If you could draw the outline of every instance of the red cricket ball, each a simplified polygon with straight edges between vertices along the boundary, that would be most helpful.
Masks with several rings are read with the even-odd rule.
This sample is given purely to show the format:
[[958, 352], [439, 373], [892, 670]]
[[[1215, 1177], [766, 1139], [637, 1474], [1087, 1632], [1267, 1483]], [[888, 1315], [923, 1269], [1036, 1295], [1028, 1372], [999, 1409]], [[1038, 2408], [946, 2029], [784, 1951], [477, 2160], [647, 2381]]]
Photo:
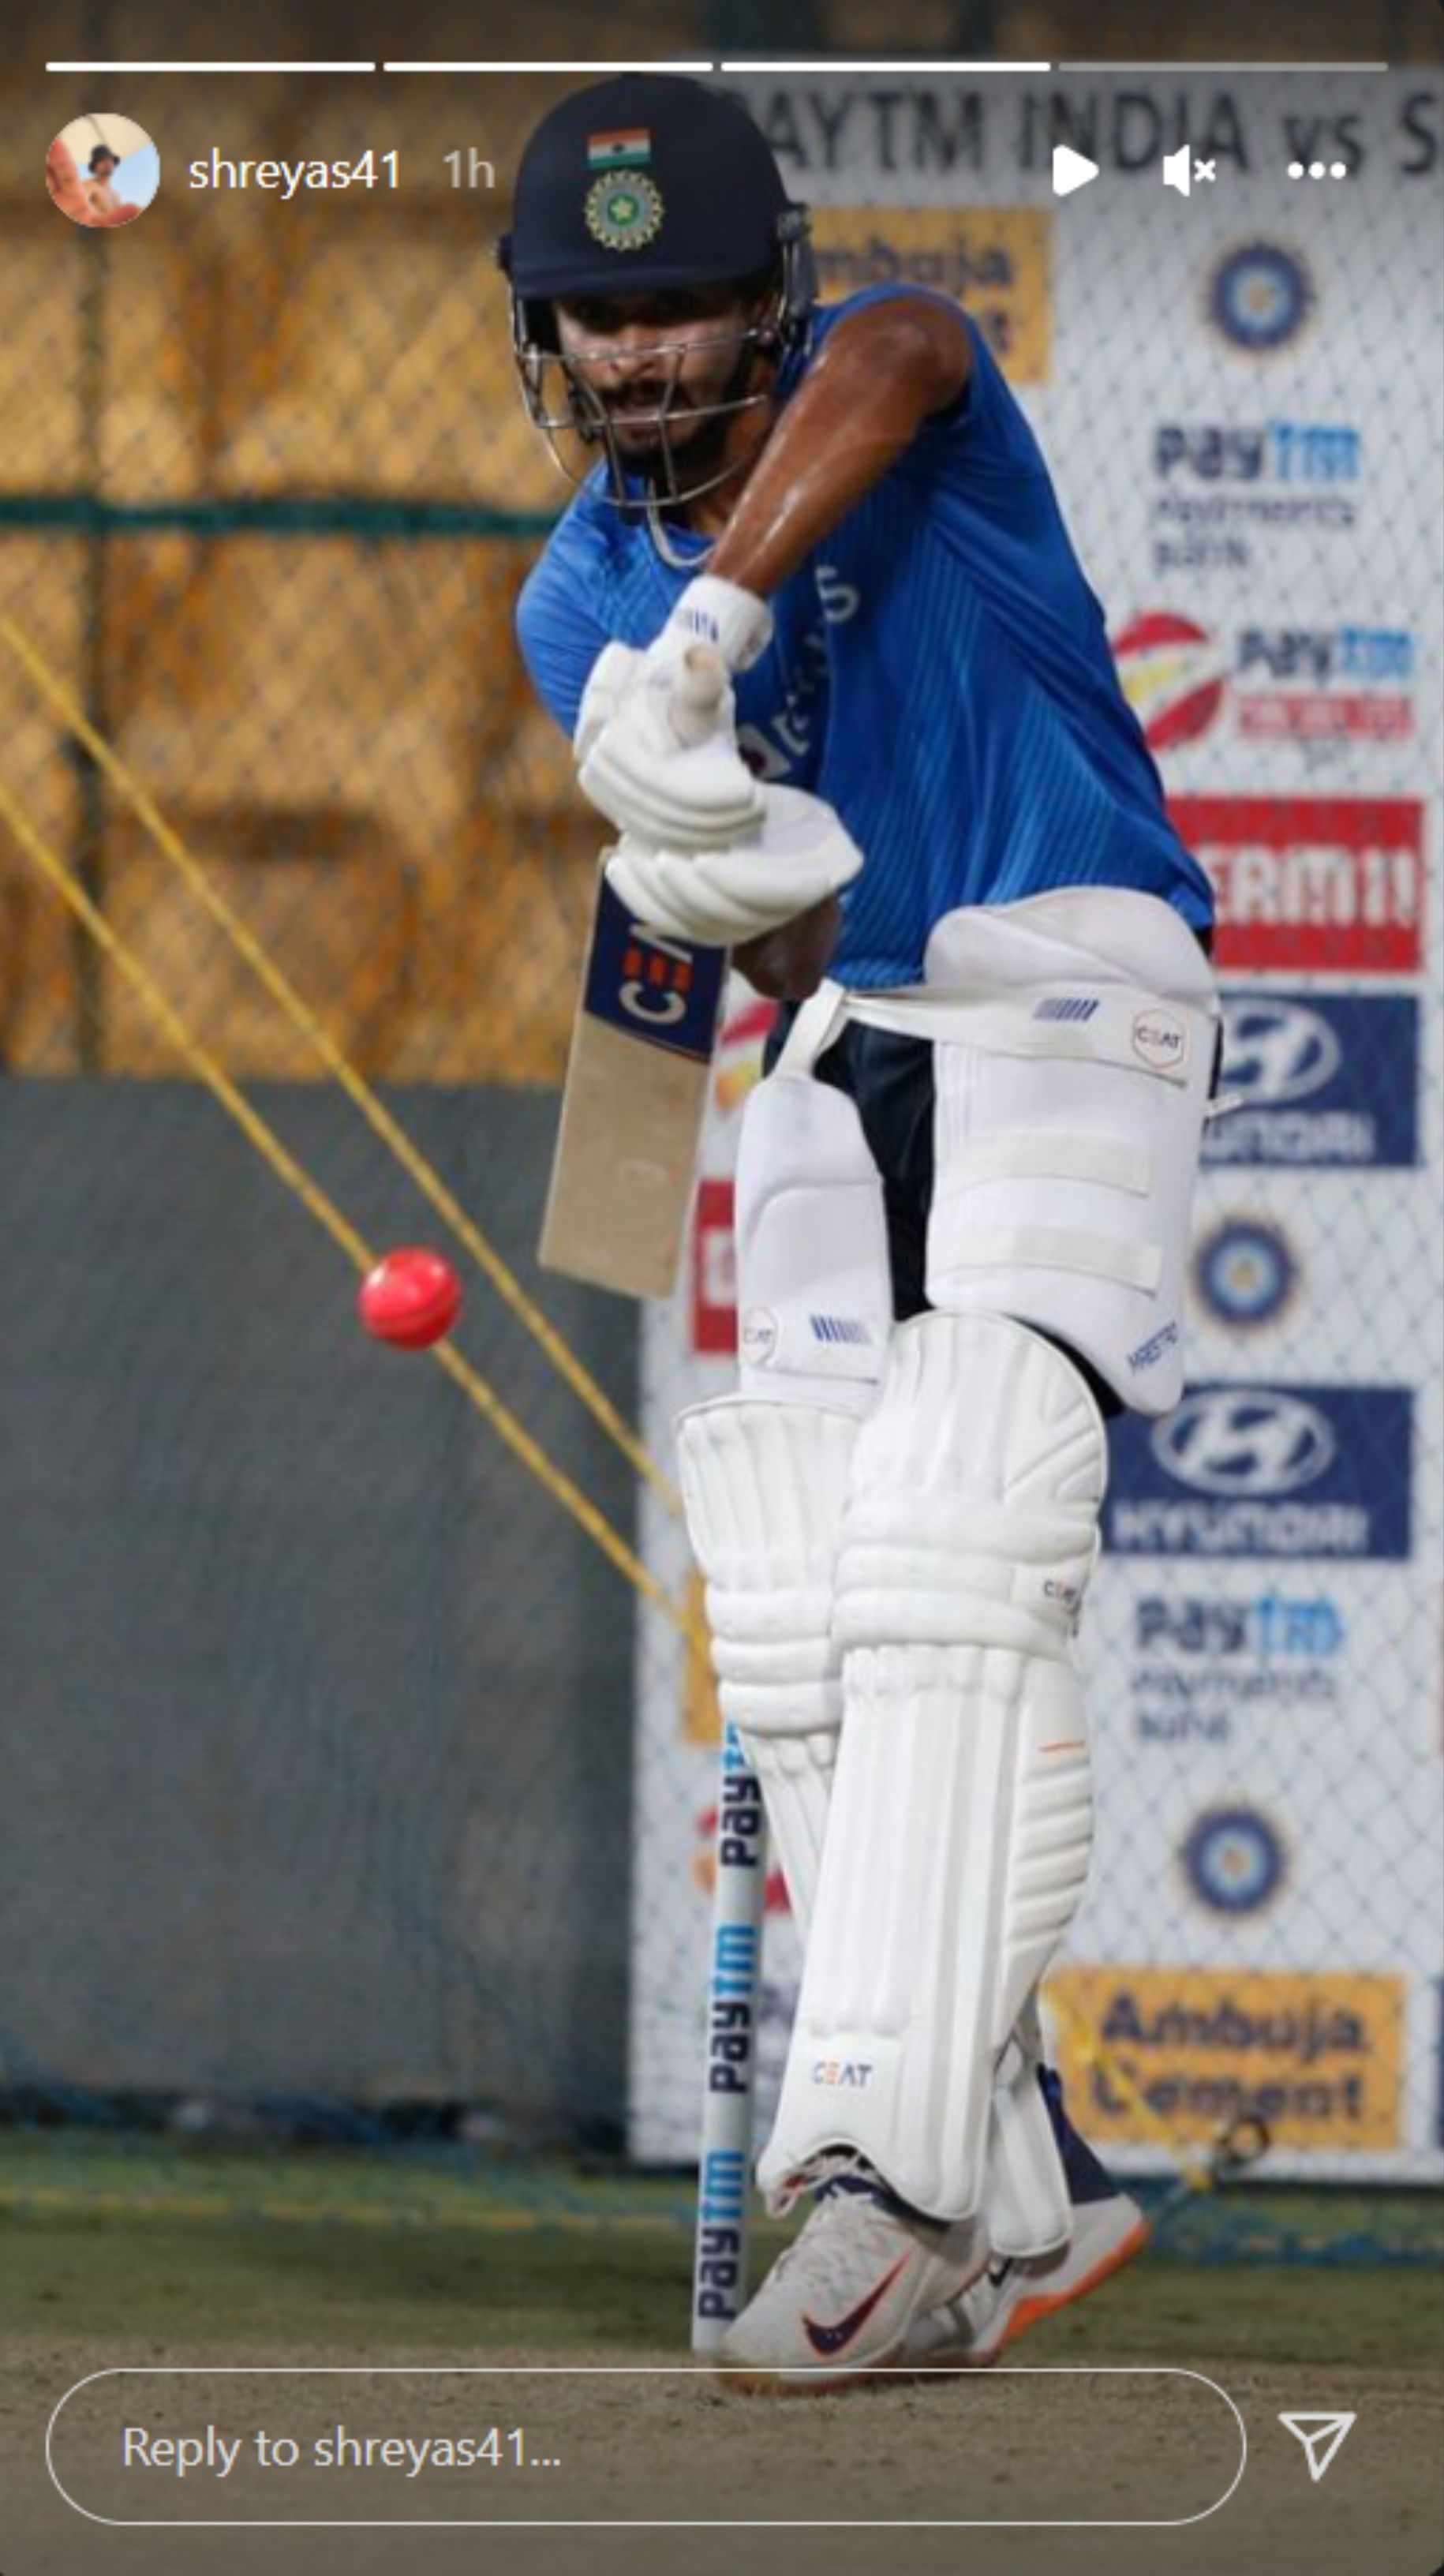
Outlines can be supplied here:
[[359, 1315], [371, 1336], [400, 1348], [417, 1349], [430, 1346], [448, 1333], [460, 1313], [463, 1292], [459, 1274], [447, 1257], [425, 1248], [405, 1247], [389, 1251], [364, 1278], [358, 1294]]

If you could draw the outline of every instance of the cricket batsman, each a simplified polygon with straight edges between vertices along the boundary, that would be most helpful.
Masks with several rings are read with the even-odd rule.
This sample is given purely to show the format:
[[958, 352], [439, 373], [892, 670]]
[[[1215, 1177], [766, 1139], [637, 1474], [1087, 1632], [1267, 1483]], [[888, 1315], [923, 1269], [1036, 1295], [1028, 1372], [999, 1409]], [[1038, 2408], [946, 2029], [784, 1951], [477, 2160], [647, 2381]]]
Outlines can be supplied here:
[[1035, 440], [974, 323], [944, 296], [889, 286], [818, 304], [806, 220], [747, 113], [717, 89], [638, 73], [569, 96], [531, 136], [501, 250], [527, 407], [579, 487], [523, 591], [519, 637], [535, 686], [574, 741], [582, 788], [619, 835], [607, 872], [634, 915], [664, 935], [722, 947], [786, 1009], [744, 1123], [736, 1185], [740, 1393], [683, 1414], [678, 1438], [689, 1531], [704, 1574], [721, 1701], [760, 1777], [806, 1960], [776, 2121], [758, 2168], [775, 2210], [810, 2201], [808, 2221], [728, 2335], [723, 2358], [759, 2389], [806, 2388], [912, 2361], [990, 2362], [1026, 2324], [1093, 2287], [1143, 2242], [1143, 2221], [1070, 2125], [1041, 2045], [1037, 1990], [1082, 1896], [1091, 1845], [1090, 1758], [1072, 1641], [1098, 1547], [1109, 1413], [1170, 1411], [1182, 1392], [1182, 1284], [1193, 1178], [1217, 1049], [1209, 884], [1175, 833]]

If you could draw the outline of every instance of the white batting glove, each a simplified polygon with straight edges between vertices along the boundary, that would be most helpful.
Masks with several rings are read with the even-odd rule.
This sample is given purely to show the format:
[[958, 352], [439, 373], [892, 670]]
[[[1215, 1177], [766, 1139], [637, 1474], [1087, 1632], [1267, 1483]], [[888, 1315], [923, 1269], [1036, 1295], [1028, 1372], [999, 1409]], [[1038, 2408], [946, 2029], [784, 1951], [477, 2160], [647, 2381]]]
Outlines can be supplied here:
[[730, 672], [747, 667], [765, 649], [773, 628], [770, 610], [750, 593], [711, 575], [690, 583], [661, 633], [644, 654], [614, 643], [600, 655], [584, 695], [574, 738], [582, 790], [623, 833], [673, 849], [725, 847], [761, 827], [761, 793], [737, 751]]
[[808, 911], [851, 881], [863, 865], [862, 855], [830, 805], [802, 791], [774, 785], [761, 791], [764, 813], [761, 830], [735, 846], [720, 850], [657, 850], [628, 837], [606, 860], [607, 879], [635, 920], [665, 935], [707, 946], [732, 947], [763, 936]]

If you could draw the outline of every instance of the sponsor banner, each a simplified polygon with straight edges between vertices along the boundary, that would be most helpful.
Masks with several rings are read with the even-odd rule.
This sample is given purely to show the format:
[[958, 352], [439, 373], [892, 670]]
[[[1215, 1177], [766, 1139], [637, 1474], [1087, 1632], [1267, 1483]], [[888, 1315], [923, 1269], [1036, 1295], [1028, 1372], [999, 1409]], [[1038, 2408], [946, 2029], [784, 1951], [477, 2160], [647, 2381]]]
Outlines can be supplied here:
[[1285, 743], [1302, 746], [1315, 761], [1330, 750], [1374, 742], [1395, 746], [1413, 735], [1417, 638], [1406, 629], [1364, 624], [1245, 624], [1215, 630], [1171, 609], [1149, 609], [1131, 619], [1111, 641], [1121, 681], [1151, 749], [1161, 756], [1201, 742]]
[[1154, 576], [1226, 572], [1252, 574], [1305, 562], [1333, 549], [1346, 559], [1357, 551], [1363, 513], [1365, 443], [1362, 429], [1349, 419], [1301, 414], [1203, 415], [1179, 411], [1155, 420], [1148, 459], [1150, 560]]
[[1413, 1395], [1408, 1389], [1216, 1383], [1193, 1388], [1175, 1412], [1157, 1423], [1126, 1415], [1112, 1427], [1110, 1488], [1104, 1506], [1105, 1545], [1119, 1555], [1402, 1560], [1409, 1555]]
[[1424, 807], [1412, 799], [1174, 796], [1169, 802], [1176, 828], [1210, 875], [1218, 904], [1215, 958], [1221, 968], [1286, 972], [1338, 970], [1358, 974], [1409, 973], [1421, 965], [1424, 874]]
[[973, 316], [1008, 379], [1017, 385], [1046, 382], [1050, 363], [1052, 210], [1017, 208], [965, 212], [957, 207], [867, 208], [828, 206], [817, 209], [812, 230], [823, 297], [834, 302], [870, 286], [909, 284], [953, 296]]
[[1110, 1965], [1065, 1968], [1048, 1981], [1047, 1998], [1058, 2007], [1059, 2058], [1074, 2119], [1104, 2152], [1112, 2142], [1158, 2146], [1160, 2134], [1211, 2143], [1222, 2126], [1240, 2118], [1262, 2120], [1277, 2147], [1330, 2152], [1390, 2149], [1401, 2145], [1401, 2078], [1406, 1981], [1392, 1975]]
[[1206, 1166], [1407, 1167], [1418, 1160], [1419, 1008], [1413, 996], [1334, 996], [1309, 991], [1234, 991], [1223, 994], [1224, 1038], [1220, 1092], [1237, 1096], [1238, 1107], [1208, 1122], [1204, 1130], [1203, 1159]]
[[[1062, 143], [1096, 160], [1112, 187], [1098, 190], [1080, 262], [1093, 252], [1105, 282], [1121, 242], [1139, 244], [1177, 301], [1176, 269], [1159, 259], [1158, 192], [1162, 157], [1183, 145], [1215, 166], [1220, 186], [1194, 193], [1182, 259], [1200, 233], [1213, 244], [1196, 273], [1194, 302], [1199, 336], [1222, 368], [1297, 348], [1328, 315], [1318, 253], [1294, 230], [1300, 201], [1279, 202], [1287, 183], [1266, 194], [1279, 215], [1240, 230], [1239, 192], [1296, 156], [1343, 160], [1350, 174], [1349, 197], [1399, 211], [1400, 229], [1424, 232], [1428, 216], [1407, 201], [1438, 179], [1438, 85], [1417, 68], [1367, 82], [1304, 65], [1234, 80], [1215, 68], [1042, 71], [1007, 82], [937, 75], [899, 62], [883, 67], [819, 65], [815, 72], [757, 68], [731, 78], [779, 160], [792, 193], [816, 205], [919, 206], [1049, 199], [1052, 149]], [[1162, 374], [1181, 335], [1177, 328], [1157, 360]]]
[[1127, 1631], [1120, 1641], [1125, 1663], [1130, 1731], [1136, 1744], [1171, 1749], [1236, 1746], [1242, 1732], [1249, 1747], [1261, 1743], [1260, 1733], [1289, 1715], [1318, 1724], [1337, 1720], [1349, 1688], [1357, 1689], [1359, 1672], [1348, 1656], [1353, 1615], [1334, 1593], [1314, 1587], [1307, 1579], [1264, 1586], [1243, 1597], [1228, 1597], [1191, 1576], [1187, 1582], [1134, 1591], [1129, 1602]]

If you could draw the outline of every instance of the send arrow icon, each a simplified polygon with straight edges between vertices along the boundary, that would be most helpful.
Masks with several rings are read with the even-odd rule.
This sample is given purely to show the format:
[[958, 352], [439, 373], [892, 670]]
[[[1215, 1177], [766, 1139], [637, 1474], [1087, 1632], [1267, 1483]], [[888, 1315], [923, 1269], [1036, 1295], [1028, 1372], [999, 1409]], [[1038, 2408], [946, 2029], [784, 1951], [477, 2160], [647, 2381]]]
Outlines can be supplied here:
[[1278, 2420], [1299, 2439], [1305, 2450], [1311, 2480], [1316, 2483], [1321, 2480], [1356, 2420], [1356, 2413], [1319, 2413], [1281, 2413]]

